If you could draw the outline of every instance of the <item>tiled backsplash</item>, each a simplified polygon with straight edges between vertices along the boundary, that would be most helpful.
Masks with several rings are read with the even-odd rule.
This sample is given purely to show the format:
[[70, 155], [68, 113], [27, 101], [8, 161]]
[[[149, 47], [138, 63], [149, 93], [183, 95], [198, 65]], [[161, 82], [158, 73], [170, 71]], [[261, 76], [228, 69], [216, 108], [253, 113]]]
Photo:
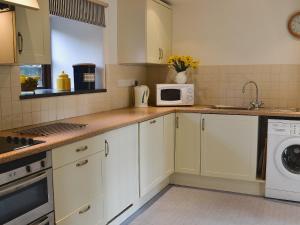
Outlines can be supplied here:
[[[239, 106], [248, 106], [250, 100], [255, 99], [255, 88], [252, 86], [248, 86], [244, 95], [242, 92], [242, 88], [244, 83], [250, 80], [257, 82], [259, 89], [259, 98], [264, 102], [266, 107], [300, 107], [300, 65], [242, 65], [240, 66], [201, 66], [192, 76], [193, 82], [195, 83], [196, 103], [199, 104], [221, 104]], [[168, 68], [156, 66], [157, 67], [148, 68], [147, 81], [151, 88], [152, 94], [155, 89], [154, 84], [172, 80], [168, 74]], [[153, 104], [155, 101], [154, 96], [152, 96], [151, 101]]]
[[[150, 104], [155, 105], [155, 84], [159, 83], [172, 82], [174, 74], [168, 72], [167, 66], [141, 66], [107, 65], [106, 72], [107, 85], [108, 92], [91, 94], [45, 98], [26, 100], [19, 100], [20, 88], [18, 67], [12, 66], [0, 66], [0, 72], [1, 118], [0, 129], [2, 130], [57, 120], [109, 110], [126, 107], [132, 104], [132, 88], [124, 87], [118, 87], [118, 80], [125, 80], [129, 79], [138, 80], [141, 85], [145, 83], [150, 86], [151, 92]], [[190, 78], [190, 82], [195, 82], [196, 104], [220, 104], [240, 106], [248, 106], [250, 100], [255, 97], [255, 90], [253, 86], [248, 86], [245, 94], [242, 93], [242, 87], [244, 83], [250, 80], [257, 81], [259, 88], [259, 98], [264, 102], [266, 107], [300, 107], [300, 65], [247, 65], [243, 66], [201, 66]]]
[[2, 130], [46, 122], [83, 115], [114, 109], [126, 107], [132, 104], [132, 88], [126, 87], [117, 87], [118, 80], [129, 79], [137, 80], [141, 83], [145, 83], [146, 77], [146, 68], [143, 66], [131, 66], [107, 65], [106, 72], [106, 87], [108, 91], [105, 93], [101, 93], [77, 95], [35, 99], [29, 100], [20, 100], [19, 97], [21, 89], [19, 79], [19, 69], [15, 66], [1, 66], [0, 71], [1, 119], [0, 130]]

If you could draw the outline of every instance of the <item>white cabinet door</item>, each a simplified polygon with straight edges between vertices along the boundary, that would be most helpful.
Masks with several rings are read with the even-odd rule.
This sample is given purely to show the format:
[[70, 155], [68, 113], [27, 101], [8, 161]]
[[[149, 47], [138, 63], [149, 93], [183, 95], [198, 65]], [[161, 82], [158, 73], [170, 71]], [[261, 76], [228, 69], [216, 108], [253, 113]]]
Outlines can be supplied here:
[[167, 60], [171, 53], [172, 27], [172, 12], [171, 7], [162, 1], [158, 0], [118, 0], [118, 53], [119, 63], [140, 63], [163, 64], [167, 62]]
[[164, 179], [164, 168], [163, 164], [164, 144], [163, 136], [164, 134], [163, 121], [163, 117], [159, 117], [139, 124], [140, 134], [139, 132], [140, 142], [139, 140], [140, 148], [140, 196], [142, 197], [150, 191]]
[[[161, 52], [161, 56], [160, 63], [166, 64], [170, 55], [171, 55], [172, 31], [172, 11], [170, 8], [160, 4], [160, 6], [157, 13], [159, 15], [160, 21], [159, 26], [158, 24], [159, 32], [160, 44]], [[155, 32], [154, 32], [152, 29], [152, 33], [157, 33]]]
[[103, 162], [104, 196], [104, 211], [106, 223], [108, 222], [137, 200], [139, 196], [138, 175], [138, 125], [137, 124], [112, 131], [104, 134], [106, 141], [106, 157]]
[[175, 152], [174, 154], [175, 146], [175, 113], [174, 113], [164, 116], [164, 150], [163, 161], [165, 177], [167, 177], [172, 174], [174, 173], [174, 160]]
[[0, 64], [11, 64], [15, 62], [15, 16], [14, 12], [10, 11], [8, 12], [1, 12], [0, 15], [0, 25], [1, 29], [0, 42], [0, 50], [1, 48], [0, 55]]
[[16, 6], [16, 18], [17, 52], [17, 64], [51, 64], [50, 37], [50, 28], [49, 5], [49, 1], [43, 0], [38, 0], [40, 8], [39, 10], [32, 9]]
[[[59, 222], [67, 217], [76, 210], [83, 207], [87, 204], [91, 202], [95, 199], [101, 199], [98, 201], [103, 201], [103, 194], [101, 164], [102, 159], [104, 155], [103, 152], [100, 152], [83, 158], [75, 162], [69, 164], [57, 169], [53, 170], [54, 201], [55, 203], [55, 214], [56, 222]], [[98, 221], [103, 220], [103, 212], [98, 211], [96, 215], [93, 215], [93, 218]], [[85, 223], [88, 225], [95, 225], [92, 223]]]
[[222, 115], [217, 115], [209, 114], [207, 115], [203, 115], [203, 126], [201, 138], [202, 143], [201, 164], [201, 175], [215, 177], [227, 178], [252, 181], [256, 179], [257, 150], [258, 138], [258, 117], [254, 116]]
[[198, 175], [200, 174], [200, 128], [201, 114], [197, 113], [176, 113], [176, 138], [175, 161], [175, 172], [182, 173]]

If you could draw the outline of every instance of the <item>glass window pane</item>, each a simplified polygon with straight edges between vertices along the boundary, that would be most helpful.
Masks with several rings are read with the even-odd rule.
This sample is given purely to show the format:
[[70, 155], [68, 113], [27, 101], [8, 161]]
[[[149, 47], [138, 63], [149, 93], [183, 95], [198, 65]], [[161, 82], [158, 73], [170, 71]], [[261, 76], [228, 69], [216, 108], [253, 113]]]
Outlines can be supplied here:
[[43, 82], [42, 69], [42, 65], [24, 65], [20, 66], [20, 76], [32, 77], [35, 78], [35, 76], [38, 80], [38, 87], [43, 87]]

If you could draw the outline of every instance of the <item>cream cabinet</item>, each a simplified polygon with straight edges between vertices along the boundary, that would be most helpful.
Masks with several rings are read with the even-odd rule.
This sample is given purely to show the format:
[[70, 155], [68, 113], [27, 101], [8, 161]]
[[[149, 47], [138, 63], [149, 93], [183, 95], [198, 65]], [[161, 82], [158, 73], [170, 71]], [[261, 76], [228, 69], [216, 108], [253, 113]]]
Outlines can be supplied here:
[[256, 180], [257, 149], [258, 139], [258, 117], [254, 116], [223, 115], [206, 114], [208, 115], [202, 115], [202, 121], [201, 142], [202, 146], [201, 159], [201, 175], [206, 176], [224, 178], [253, 181]]
[[23, 7], [16, 6], [16, 27], [17, 61], [18, 64], [51, 64], [50, 34], [50, 28], [49, 5], [49, 1], [43, 0], [38, 0], [40, 8], [39, 10], [31, 9]]
[[0, 25], [2, 33], [0, 36], [0, 64], [11, 64], [15, 63], [16, 54], [15, 47], [15, 14], [12, 10], [7, 12], [1, 12], [0, 15]]
[[[99, 152], [80, 158], [73, 162], [65, 161], [66, 163], [60, 167], [53, 169], [53, 179], [55, 211], [55, 219], [57, 224], [64, 225], [85, 224], [87, 225], [104, 224], [103, 199], [102, 163], [102, 159], [104, 158], [104, 151]], [[54, 162], [60, 158], [54, 155], [61, 154], [61, 148], [53, 150], [53, 165], [58, 164]]]
[[163, 117], [164, 127], [164, 135], [163, 133], [164, 138], [163, 140], [164, 142], [164, 146], [163, 165], [165, 177], [167, 177], [172, 174], [174, 173], [174, 160], [175, 152], [174, 154], [175, 146], [175, 113], [173, 113]]
[[172, 27], [172, 11], [169, 5], [159, 0], [118, 0], [118, 53], [119, 63], [140, 63], [161, 64], [165, 64], [171, 53]]
[[164, 122], [163, 117], [159, 117], [139, 124], [139, 132], [140, 130], [139, 136], [140, 140], [139, 141], [140, 147], [139, 145], [140, 153], [140, 196], [142, 197], [149, 192], [164, 179], [165, 175], [164, 166], [164, 137], [163, 139], [164, 132], [164, 128], [163, 124]]
[[148, 193], [161, 182], [172, 174], [174, 173], [174, 159], [175, 137], [175, 114], [170, 114], [165, 116], [164, 116], [140, 123], [139, 126], [139, 145], [140, 155], [139, 159], [140, 171], [140, 197], [144, 196]]
[[132, 205], [139, 197], [138, 172], [138, 124], [133, 125], [118, 129], [104, 134], [105, 142], [105, 158], [103, 162], [103, 172], [104, 194], [104, 212], [106, 224], [124, 210]]
[[176, 113], [176, 138], [175, 161], [175, 172], [189, 174], [200, 175], [200, 132], [201, 114], [197, 113]]

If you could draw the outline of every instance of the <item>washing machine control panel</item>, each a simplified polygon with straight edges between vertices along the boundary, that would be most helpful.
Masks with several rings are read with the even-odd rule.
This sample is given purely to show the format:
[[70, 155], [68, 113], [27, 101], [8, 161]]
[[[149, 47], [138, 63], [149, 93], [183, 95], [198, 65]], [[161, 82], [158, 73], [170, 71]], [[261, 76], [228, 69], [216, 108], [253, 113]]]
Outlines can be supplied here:
[[300, 136], [300, 124], [291, 124], [291, 135], [296, 136]]
[[269, 122], [268, 129], [268, 133], [270, 134], [286, 136], [300, 136], [300, 123], [279, 122]]

